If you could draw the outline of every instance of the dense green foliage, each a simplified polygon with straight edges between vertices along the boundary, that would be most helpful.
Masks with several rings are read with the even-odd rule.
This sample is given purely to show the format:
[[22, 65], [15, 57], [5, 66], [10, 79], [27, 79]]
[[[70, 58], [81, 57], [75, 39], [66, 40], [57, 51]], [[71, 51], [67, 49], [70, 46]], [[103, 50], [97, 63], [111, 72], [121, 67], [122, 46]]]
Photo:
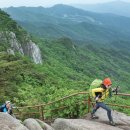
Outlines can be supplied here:
[[[96, 78], [102, 79], [105, 77], [110, 77], [113, 82], [113, 87], [118, 85], [122, 86], [120, 92], [125, 92], [129, 93], [129, 80], [130, 74], [128, 73], [130, 68], [129, 67], [129, 54], [126, 54], [122, 51], [114, 50], [114, 49], [96, 48], [91, 45], [87, 45], [83, 48], [75, 45], [70, 39], [66, 38], [62, 38], [62, 39], [50, 41], [51, 40], [43, 40], [35, 39], [39, 45], [43, 53], [44, 61], [43, 65], [36, 66], [36, 71], [43, 73], [44, 77], [44, 82], [42, 87], [38, 87], [31, 89], [31, 86], [25, 88], [25, 83], [22, 89], [19, 94], [23, 94], [24, 96], [21, 95], [22, 99], [17, 102], [21, 103], [24, 98], [24, 102], [31, 102], [30, 104], [38, 102], [42, 102], [46, 103], [49, 101], [53, 101], [61, 98], [65, 96], [76, 92], [83, 91], [87, 91], [89, 87], [89, 83], [90, 83]], [[76, 106], [81, 107], [78, 112], [74, 103], [78, 101], [76, 97], [63, 102], [54, 105], [46, 107], [47, 110], [54, 109], [60, 106], [64, 106], [65, 105], [69, 106], [68, 108], [57, 112], [57, 113], [53, 111], [46, 113], [45, 117], [54, 116], [62, 116], [60, 117], [66, 116], [66, 112], [70, 118], [73, 114], [76, 116], [83, 115], [83, 112], [87, 112], [87, 106], [81, 105]], [[117, 103], [127, 105], [129, 104], [129, 100], [118, 98], [112, 97], [114, 98], [108, 102]], [[79, 104], [85, 97], [80, 97]], [[121, 111], [122, 111], [120, 108], [112, 107]], [[128, 110], [123, 110], [123, 111], [128, 113]], [[30, 94], [30, 90], [32, 90], [31, 92]], [[86, 98], [87, 99], [87, 94]], [[18, 100], [21, 98], [17, 99]]]

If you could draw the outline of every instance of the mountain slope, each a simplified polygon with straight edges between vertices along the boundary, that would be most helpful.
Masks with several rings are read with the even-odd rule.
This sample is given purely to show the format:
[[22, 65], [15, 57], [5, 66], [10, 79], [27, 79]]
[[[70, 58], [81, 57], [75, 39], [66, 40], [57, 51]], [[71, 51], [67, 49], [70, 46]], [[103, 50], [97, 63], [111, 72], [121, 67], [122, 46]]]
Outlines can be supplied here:
[[3, 9], [6, 11], [21, 25], [27, 29], [27, 30], [35, 35], [46, 38], [53, 38], [68, 37], [76, 41], [94, 43], [101, 43], [99, 44], [111, 43], [114, 41], [130, 41], [130, 35], [129, 37], [130, 31], [130, 18], [107, 14], [101, 14], [93, 13], [81, 10], [70, 6], [64, 5], [54, 5], [56, 6], [50, 8], [36, 7], [22, 7], [16, 8], [10, 7], [12, 8]]
[[72, 5], [75, 7], [89, 11], [100, 13], [110, 13], [123, 16], [130, 17], [130, 3], [125, 2], [121, 1], [115, 1], [111, 2], [98, 4], [85, 4], [87, 5], [83, 4], [78, 4]]
[[[10, 99], [13, 101], [18, 95], [18, 88], [19, 88], [21, 83], [24, 82], [25, 77], [29, 75], [32, 77], [32, 73], [36, 73], [34, 69], [34, 62], [37, 64], [41, 63], [41, 57], [40, 51], [37, 45], [33, 42], [32, 42], [31, 38], [28, 33], [13, 20], [12, 20], [8, 14], [0, 10], [0, 91], [1, 89], [0, 94], [1, 99], [0, 103]], [[36, 79], [35, 78], [31, 78], [34, 79]]]
[[[48, 39], [33, 37], [31, 38], [39, 47], [41, 51], [41, 54], [44, 60], [43, 64], [35, 64], [29, 59], [18, 53], [18, 50], [14, 51], [16, 55], [13, 55], [7, 52], [7, 48], [11, 46], [7, 43], [3, 42], [9, 39], [9, 35], [7, 35], [6, 40], [0, 41], [0, 45], [1, 49], [0, 54], [0, 87], [1, 103], [5, 101], [10, 99], [12, 102], [22, 106], [27, 105], [41, 104], [51, 101], [57, 100], [62, 97], [74, 93], [81, 91], [88, 91], [90, 83], [96, 78], [102, 79], [109, 76], [112, 80], [114, 86], [121, 85], [121, 92], [129, 92], [130, 76], [130, 58], [129, 45], [128, 47], [129, 42], [124, 43], [118, 40], [118, 43], [114, 42], [115, 47], [109, 47], [104, 44], [103, 46], [95, 45], [95, 43], [86, 43], [84, 46], [78, 45], [72, 40], [70, 38]], [[21, 40], [27, 40], [23, 38], [26, 37], [25, 33], [19, 33], [18, 28], [18, 24], [13, 20], [5, 13], [1, 12], [1, 19], [6, 18], [2, 25], [0, 23], [0, 28], [5, 29], [11, 32], [10, 28], [14, 29], [16, 36], [15, 40], [20, 41], [22, 48], [26, 48], [26, 42], [22, 42]], [[64, 117], [71, 116], [72, 112], [76, 113], [77, 107], [72, 105], [72, 101], [68, 100], [65, 104], [71, 106], [71, 111], [63, 111], [59, 113]], [[77, 116], [83, 114], [86, 107], [81, 106], [79, 112], [80, 112]], [[127, 100], [119, 98], [117, 101], [121, 102], [125, 100], [124, 104], [130, 103], [128, 98]], [[77, 98], [73, 98], [73, 103], [77, 102]], [[46, 116], [53, 114], [50, 111]], [[79, 97], [82, 101], [84, 97], [83, 96]], [[57, 105], [52, 107], [55, 108], [60, 104], [55, 104]], [[12, 22], [16, 24], [8, 24]], [[82, 25], [86, 26], [86, 22]], [[125, 112], [130, 113], [126, 109]], [[119, 48], [116, 46], [120, 44]], [[5, 22], [9, 20], [11, 22]], [[19, 29], [22, 30], [22, 28]], [[2, 46], [5, 45], [5, 47]], [[86, 100], [86, 94], [85, 97]]]

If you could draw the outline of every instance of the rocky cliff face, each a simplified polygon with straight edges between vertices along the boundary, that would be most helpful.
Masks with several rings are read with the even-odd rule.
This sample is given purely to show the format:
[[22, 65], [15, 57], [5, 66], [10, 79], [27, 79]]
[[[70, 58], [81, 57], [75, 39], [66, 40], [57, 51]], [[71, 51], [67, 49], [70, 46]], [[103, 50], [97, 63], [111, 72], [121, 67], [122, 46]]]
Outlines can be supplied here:
[[25, 54], [31, 57], [36, 64], [42, 64], [42, 60], [41, 53], [39, 48], [35, 43], [30, 40], [24, 48], [24, 54]]
[[33, 42], [29, 39], [24, 41], [26, 42], [24, 43], [20, 43], [20, 42], [17, 38], [14, 32], [0, 32], [0, 43], [8, 44], [7, 45], [7, 51], [10, 55], [11, 54], [15, 55], [16, 52], [18, 52], [22, 55], [28, 56], [29, 57], [37, 64], [42, 64], [42, 59], [40, 50], [38, 46]]

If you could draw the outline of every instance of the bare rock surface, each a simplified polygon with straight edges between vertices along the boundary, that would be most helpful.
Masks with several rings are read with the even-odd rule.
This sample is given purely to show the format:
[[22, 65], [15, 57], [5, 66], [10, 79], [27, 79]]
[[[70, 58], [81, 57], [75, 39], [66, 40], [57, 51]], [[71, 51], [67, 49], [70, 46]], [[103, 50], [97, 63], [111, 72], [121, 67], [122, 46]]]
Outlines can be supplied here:
[[107, 116], [107, 112], [103, 109], [101, 108], [97, 110], [96, 115], [100, 118], [98, 119], [92, 119], [90, 118], [90, 114], [88, 114], [82, 119], [64, 119], [60, 118], [55, 120], [53, 124], [54, 125], [52, 125], [55, 130], [130, 130], [130, 116], [127, 116], [126, 114], [115, 111], [112, 111], [112, 113], [113, 119], [116, 124], [116, 126], [111, 126], [109, 123], [108, 117]]
[[105, 124], [101, 123], [88, 120], [82, 119], [64, 119], [58, 118], [60, 119], [56, 119], [53, 125], [52, 125], [55, 130], [123, 130], [123, 129], [112, 126]]
[[23, 125], [22, 125], [20, 121], [14, 118], [8, 114], [4, 113], [0, 113], [0, 130], [29, 130]]
[[97, 116], [99, 116], [99, 119], [92, 119], [90, 118], [90, 114], [88, 114], [81, 119], [64, 119], [60, 118], [56, 119], [52, 125], [52, 126], [49, 125], [42, 121], [38, 119], [34, 119], [30, 118], [25, 120], [23, 123], [20, 121], [14, 118], [8, 114], [4, 113], [0, 113], [0, 130], [130, 130], [130, 116], [127, 116], [126, 114], [115, 111], [112, 111], [113, 118], [115, 123], [116, 123], [116, 126], [111, 126], [107, 117], [107, 113], [105, 110], [101, 109], [99, 109], [96, 113]]

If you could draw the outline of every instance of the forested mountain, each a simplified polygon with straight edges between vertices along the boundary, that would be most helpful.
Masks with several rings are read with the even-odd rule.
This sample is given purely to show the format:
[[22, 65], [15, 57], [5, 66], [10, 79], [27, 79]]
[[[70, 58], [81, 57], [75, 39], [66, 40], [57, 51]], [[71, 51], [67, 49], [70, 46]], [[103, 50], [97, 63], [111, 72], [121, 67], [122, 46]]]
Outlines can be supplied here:
[[120, 1], [118, 0], [110, 2], [109, 2], [97, 4], [76, 4], [72, 6], [89, 11], [100, 13], [110, 13], [123, 16], [130, 17], [130, 4], [129, 2], [125, 2], [121, 0]]
[[83, 43], [86, 42], [90, 43], [107, 44], [111, 44], [115, 45], [118, 42], [124, 42], [124, 43], [129, 45], [130, 37], [130, 18], [115, 15], [109, 14], [99, 14], [86, 11], [75, 8], [70, 6], [64, 5], [56, 5], [54, 6], [49, 8], [37, 7], [20, 7], [16, 8], [12, 7], [5, 9], [4, 10], [10, 14], [12, 18], [16, 20], [19, 24], [35, 35], [46, 38], [49, 38], [54, 39], [52, 38], [68, 37], [79, 43]]

